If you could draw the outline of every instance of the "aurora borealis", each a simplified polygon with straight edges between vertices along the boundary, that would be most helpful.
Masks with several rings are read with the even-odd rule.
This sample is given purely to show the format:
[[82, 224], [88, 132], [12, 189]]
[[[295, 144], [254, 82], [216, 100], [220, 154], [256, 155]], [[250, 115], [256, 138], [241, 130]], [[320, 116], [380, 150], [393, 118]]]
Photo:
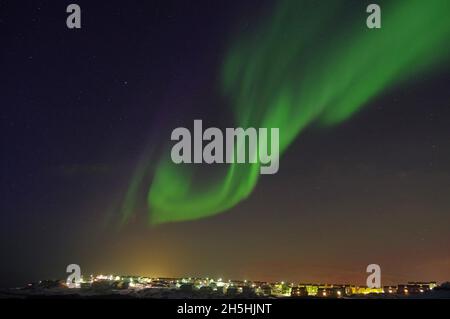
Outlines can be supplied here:
[[[375, 96], [406, 82], [418, 74], [432, 70], [441, 63], [448, 63], [450, 30], [450, 23], [446, 17], [450, 8], [447, 0], [437, 1], [432, 6], [421, 0], [410, 1], [407, 5], [399, 2], [386, 4], [383, 8], [383, 26], [379, 31], [366, 28], [363, 11], [350, 10], [347, 2], [337, 1], [326, 2], [286, 0], [277, 3], [272, 13], [261, 22], [254, 30], [233, 36], [232, 45], [225, 58], [222, 71], [222, 92], [229, 103], [236, 122], [236, 127], [257, 127], [280, 128], [281, 134], [280, 147], [281, 153], [310, 125], [336, 125], [347, 120]], [[195, 177], [195, 168], [172, 164], [167, 157], [163, 155], [148, 192], [148, 204], [151, 223], [158, 223], [197, 219], [222, 212], [234, 206], [251, 194], [259, 179], [259, 164], [231, 164], [224, 173], [205, 185]], [[130, 214], [130, 207], [125, 207], [125, 215]], [[139, 180], [142, 172], [138, 172], [134, 180]]]
[[[252, 0], [240, 1], [218, 0], [108, 0], [88, 1], [0, 0], [1, 64], [2, 129], [0, 243], [0, 287], [12, 287], [32, 281], [65, 277], [68, 264], [79, 264], [83, 274], [129, 274], [166, 277], [192, 276], [236, 279], [365, 284], [367, 264], [380, 264], [383, 285], [412, 281], [450, 281], [450, 213], [450, 107], [449, 0], [346, 0], [338, 1]], [[279, 127], [281, 155], [277, 174], [261, 176], [259, 164], [173, 164], [170, 158], [172, 130], [180, 126], [192, 129], [194, 121], [201, 119], [205, 128]], [[77, 2], [82, 10], [82, 29], [72, 31], [66, 27], [66, 6]], [[382, 29], [367, 29], [368, 3], [380, 4]]]

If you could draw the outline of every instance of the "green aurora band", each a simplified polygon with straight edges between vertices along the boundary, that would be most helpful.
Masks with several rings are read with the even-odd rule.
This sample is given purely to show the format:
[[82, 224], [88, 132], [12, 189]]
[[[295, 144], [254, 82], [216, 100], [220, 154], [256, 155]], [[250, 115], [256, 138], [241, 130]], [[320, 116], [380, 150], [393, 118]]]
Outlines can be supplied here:
[[[275, 127], [280, 129], [280, 152], [284, 152], [306, 127], [313, 124], [327, 126], [338, 124], [348, 119], [376, 96], [424, 72], [432, 71], [441, 66], [448, 67], [450, 31], [450, 0], [377, 1], [382, 10], [382, 29], [368, 29], [366, 25], [366, 7], [369, 3], [362, 1], [312, 1], [286, 0], [277, 2], [272, 14], [260, 25], [233, 39], [233, 43], [225, 58], [222, 70], [222, 92], [232, 107], [236, 127]], [[166, 153], [157, 166], [147, 197], [150, 220], [151, 224], [192, 220], [214, 215], [231, 208], [250, 195], [258, 182], [259, 174], [259, 164], [228, 164], [225, 171], [206, 183], [196, 176], [194, 165], [174, 165]], [[138, 169], [126, 200], [130, 201], [138, 183], [142, 178], [142, 169]], [[129, 202], [123, 206], [123, 219], [125, 222], [133, 211]]]

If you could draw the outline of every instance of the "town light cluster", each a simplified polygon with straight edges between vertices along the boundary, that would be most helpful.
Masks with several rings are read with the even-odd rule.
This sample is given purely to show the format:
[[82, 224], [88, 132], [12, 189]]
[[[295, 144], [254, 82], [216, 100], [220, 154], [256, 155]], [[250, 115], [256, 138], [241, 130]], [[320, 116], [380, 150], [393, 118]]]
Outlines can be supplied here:
[[[83, 276], [74, 288], [79, 289], [114, 290], [114, 291], [129, 290], [135, 291], [152, 289], [167, 290], [185, 292], [200, 292], [214, 296], [220, 296], [224, 295], [235, 296], [256, 296], [265, 297], [269, 296], [280, 297], [312, 297], [343, 298], [347, 296], [368, 295], [373, 294], [400, 295], [421, 294], [432, 290], [437, 286], [436, 282], [410, 282], [406, 284], [401, 284], [393, 286], [386, 286], [378, 288], [373, 288], [348, 284], [327, 284], [305, 283], [269, 282], [245, 280], [224, 280], [221, 278], [214, 279], [209, 277], [203, 278], [196, 278], [192, 277], [182, 278], [158, 278], [139, 276], [129, 276], [107, 275], [99, 274], [101, 275], [92, 275], [86, 278]], [[67, 283], [61, 282], [62, 286]]]

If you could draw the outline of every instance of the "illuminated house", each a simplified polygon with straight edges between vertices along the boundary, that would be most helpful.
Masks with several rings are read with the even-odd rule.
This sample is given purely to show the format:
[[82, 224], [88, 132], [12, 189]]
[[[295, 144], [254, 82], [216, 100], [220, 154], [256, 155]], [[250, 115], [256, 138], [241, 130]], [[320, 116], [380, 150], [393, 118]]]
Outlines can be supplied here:
[[417, 294], [424, 293], [433, 289], [437, 286], [436, 282], [409, 282], [408, 284], [404, 285], [398, 285], [398, 289], [396, 293], [404, 295], [413, 294]]
[[261, 294], [261, 295], [265, 296], [269, 296], [272, 295], [272, 287], [270, 285], [266, 284], [265, 284], [261, 286], [259, 290]]
[[306, 287], [300, 287], [296, 286], [298, 287], [293, 287], [291, 290], [291, 296], [293, 297], [308, 296], [308, 291], [307, 293]]
[[383, 287], [383, 292], [386, 294], [393, 294], [397, 293], [398, 287], [396, 286], [387, 286]]
[[378, 288], [370, 288], [366, 286], [351, 286], [350, 289], [351, 294], [361, 295], [365, 295], [374, 293], [375, 294], [384, 293], [384, 289], [382, 287]]
[[280, 283], [276, 283], [272, 284], [272, 295], [285, 296], [290, 296], [292, 288], [287, 284], [284, 282], [278, 282]]
[[306, 286], [305, 284], [306, 291], [307, 289], [308, 296], [316, 296], [318, 293], [319, 286], [318, 285], [308, 284]]
[[346, 293], [346, 289], [345, 286], [339, 285], [334, 285], [328, 289], [328, 292], [330, 297], [339, 298], [343, 297]]
[[408, 282], [408, 285], [411, 286], [416, 286], [420, 288], [418, 289], [423, 289], [424, 291], [433, 290], [436, 286], [437, 288], [437, 283], [435, 282]]
[[330, 294], [329, 290], [325, 287], [321, 286], [323, 287], [319, 287], [317, 292], [317, 296], [320, 297], [329, 297], [330, 295]]

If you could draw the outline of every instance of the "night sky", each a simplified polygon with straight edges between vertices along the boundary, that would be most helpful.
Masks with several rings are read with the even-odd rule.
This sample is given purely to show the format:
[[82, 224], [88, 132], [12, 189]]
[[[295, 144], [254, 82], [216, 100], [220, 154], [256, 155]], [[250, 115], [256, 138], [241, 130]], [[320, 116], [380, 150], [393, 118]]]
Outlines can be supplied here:
[[[366, 265], [374, 263], [381, 265], [383, 284], [434, 280], [440, 282], [450, 280], [450, 71], [448, 59], [442, 59], [434, 66], [396, 78], [368, 96], [351, 115], [330, 125], [313, 122], [291, 139], [282, 154], [279, 173], [260, 177], [248, 196], [227, 208], [203, 213], [204, 217], [157, 224], [149, 224], [149, 215], [157, 214], [146, 198], [150, 188], [160, 190], [169, 183], [153, 183], [161, 158], [167, 155], [171, 132], [175, 127], [192, 125], [194, 119], [202, 119], [210, 126], [226, 127], [236, 125], [234, 119], [250, 96], [255, 96], [249, 114], [264, 114], [280, 87], [306, 78], [305, 102], [315, 101], [319, 85], [342, 81], [321, 58], [340, 56], [328, 47], [348, 53], [338, 40], [359, 39], [344, 31], [351, 27], [336, 16], [330, 30], [344, 30], [341, 37], [318, 32], [313, 43], [298, 52], [304, 62], [293, 64], [309, 75], [300, 77], [291, 64], [270, 85], [263, 81], [278, 70], [281, 54], [263, 55], [264, 44], [271, 48], [270, 36], [260, 35], [271, 28], [271, 18], [277, 2], [266, 0], [230, 1], [223, 0], [175, 1], [23, 1], [0, 1], [0, 91], [2, 151], [1, 161], [0, 286], [12, 286], [48, 278], [64, 278], [67, 264], [79, 264], [83, 274], [104, 273], [157, 276], [203, 276], [242, 279], [365, 284]], [[250, 93], [243, 89], [248, 82], [235, 79], [228, 97], [221, 82], [231, 48], [235, 48], [245, 67], [255, 59], [256, 79], [251, 79]], [[200, 190], [220, 184], [221, 168], [207, 168], [195, 176], [195, 195], [202, 196]], [[82, 7], [82, 29], [70, 31], [66, 26], [66, 6], [74, 2]], [[294, 50], [297, 31], [299, 40], [313, 22], [307, 19], [309, 11], [297, 12], [306, 25], [285, 34], [282, 24], [276, 38], [285, 36]], [[361, 19], [361, 28], [369, 32], [365, 25], [367, 2], [348, 0], [344, 6], [348, 15]], [[329, 90], [335, 96], [330, 107], [345, 104], [358, 94], [358, 84], [354, 83], [355, 90]], [[358, 61], [347, 59], [356, 66], [349, 74], [364, 82]], [[284, 123], [284, 127], [292, 127], [303, 112], [301, 108]], [[421, 56], [417, 54], [414, 65], [420, 65]], [[239, 45], [251, 38], [245, 50]], [[346, 63], [329, 63], [337, 69]]]

